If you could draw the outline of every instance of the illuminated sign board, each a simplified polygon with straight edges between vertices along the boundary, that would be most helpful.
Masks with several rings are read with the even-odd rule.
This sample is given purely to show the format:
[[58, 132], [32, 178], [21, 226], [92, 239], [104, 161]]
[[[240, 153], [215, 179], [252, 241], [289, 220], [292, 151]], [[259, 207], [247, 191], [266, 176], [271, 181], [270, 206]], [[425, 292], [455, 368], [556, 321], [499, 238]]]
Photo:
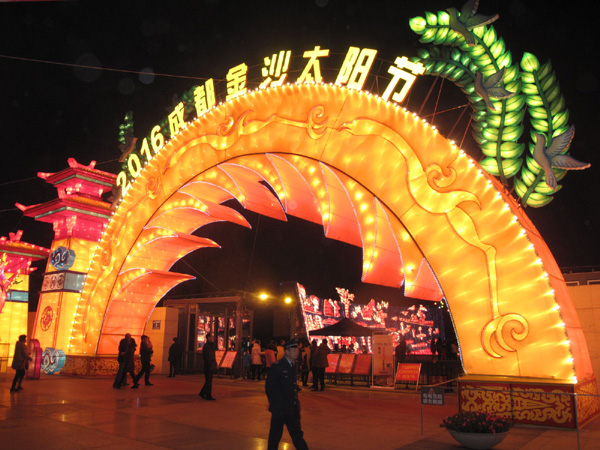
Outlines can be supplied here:
[[421, 368], [421, 364], [409, 363], [398, 363], [396, 375], [396, 382], [418, 382]]
[[41, 289], [41, 292], [56, 292], [60, 291], [73, 292], [81, 292], [85, 279], [85, 274], [71, 271], [58, 271], [60, 272], [45, 273]]
[[[122, 199], [132, 182], [141, 172], [143, 168], [164, 146], [167, 141], [186, 127], [186, 122], [194, 117], [200, 117], [218, 104], [219, 99], [230, 100], [247, 92], [249, 76], [253, 75], [248, 65], [241, 63], [229, 69], [225, 77], [226, 83], [225, 93], [216, 92], [214, 79], [210, 78], [202, 85], [194, 86], [183, 95], [181, 100], [162, 122], [152, 127], [149, 135], [142, 139], [140, 147], [129, 153], [124, 162], [125, 169], [118, 174], [117, 183]], [[325, 66], [331, 50], [317, 46], [302, 53], [302, 59], [292, 60], [292, 50], [283, 50], [264, 57], [262, 67], [258, 66], [261, 80], [258, 89], [280, 86], [286, 83], [320, 83], [324, 81], [322, 74], [321, 65]], [[358, 90], [362, 90], [373, 67], [378, 51], [374, 49], [350, 46], [335, 79], [334, 84]], [[406, 97], [417, 77], [425, 72], [424, 66], [420, 63], [411, 62], [407, 57], [395, 57], [395, 62], [384, 69], [391, 76], [380, 97], [400, 104]], [[292, 71], [301, 73], [296, 80], [291, 80], [288, 74]]]
[[[398, 344], [401, 335], [407, 345], [407, 351], [414, 355], [428, 355], [432, 353], [430, 347], [433, 340], [445, 337], [442, 313], [438, 307], [426, 306], [416, 302], [410, 306], [395, 306], [384, 300], [376, 302], [373, 298], [368, 304], [362, 304], [354, 301], [354, 295], [349, 293], [346, 289], [338, 288], [341, 300], [321, 299], [313, 295], [307, 295], [305, 287], [298, 283], [298, 295], [300, 302], [304, 327], [309, 332], [337, 323], [341, 319], [345, 317], [362, 326], [375, 330], [388, 332], [394, 336], [394, 346]], [[364, 348], [371, 353], [372, 347], [370, 337], [360, 336], [327, 336], [328, 340], [332, 345], [345, 346], [349, 352], [361, 353]]]
[[75, 254], [74, 250], [68, 249], [64, 246], [60, 246], [51, 253], [50, 258], [50, 263], [55, 269], [60, 270], [65, 270], [70, 268], [73, 266], [75, 259]]

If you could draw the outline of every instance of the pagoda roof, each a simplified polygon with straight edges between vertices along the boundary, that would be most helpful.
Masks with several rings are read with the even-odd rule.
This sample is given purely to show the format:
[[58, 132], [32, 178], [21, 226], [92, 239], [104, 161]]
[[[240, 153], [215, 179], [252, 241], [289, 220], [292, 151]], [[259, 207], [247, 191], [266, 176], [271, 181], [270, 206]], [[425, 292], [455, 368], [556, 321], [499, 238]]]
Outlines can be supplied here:
[[58, 214], [66, 216], [70, 216], [75, 213], [87, 216], [96, 217], [102, 220], [110, 219], [113, 212], [112, 205], [107, 202], [76, 193], [49, 201], [41, 204], [26, 206], [16, 202], [16, 207], [23, 211], [24, 215], [35, 218], [37, 220], [48, 222], [53, 222]]
[[0, 236], [0, 252], [10, 255], [15, 255], [22, 256], [36, 260], [46, 259], [50, 253], [49, 249], [40, 246], [20, 241], [23, 231], [20, 230], [16, 233], [9, 233], [9, 237]]
[[95, 169], [96, 161], [92, 161], [87, 166], [79, 163], [73, 158], [69, 158], [68, 161], [69, 167], [58, 172], [52, 173], [38, 172], [38, 176], [47, 182], [54, 185], [60, 184], [69, 180], [74, 177], [96, 184], [108, 186], [115, 186], [117, 175], [107, 172]]

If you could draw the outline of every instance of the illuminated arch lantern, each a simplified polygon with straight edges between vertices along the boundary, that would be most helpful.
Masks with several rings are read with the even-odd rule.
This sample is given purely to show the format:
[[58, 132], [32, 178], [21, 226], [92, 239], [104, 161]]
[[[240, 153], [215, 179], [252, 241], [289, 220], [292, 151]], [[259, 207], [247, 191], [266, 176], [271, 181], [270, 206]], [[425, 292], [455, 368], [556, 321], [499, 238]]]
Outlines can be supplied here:
[[[19, 229], [18, 233], [10, 233], [8, 238], [0, 236], [0, 358], [4, 359], [9, 367], [12, 363], [15, 345], [19, 335], [27, 334], [29, 291], [29, 276], [36, 268], [31, 266], [31, 262], [46, 259], [49, 253], [48, 249], [21, 241], [23, 231]], [[4, 371], [7, 367], [0, 367]]]
[[[213, 109], [187, 125], [152, 158], [132, 184], [108, 224], [94, 254], [83, 289], [75, 304], [76, 319], [70, 332], [67, 359], [114, 354], [124, 330], [141, 335], [151, 310], [170, 288], [192, 277], [168, 271], [177, 260], [197, 249], [219, 244], [191, 233], [209, 222], [227, 221], [250, 227], [240, 214], [221, 203], [236, 198], [244, 208], [285, 222], [287, 214], [322, 224], [327, 237], [363, 247], [363, 281], [400, 288], [418, 289], [418, 274], [431, 270], [430, 281], [436, 280], [447, 301], [459, 341], [465, 374], [463, 386], [501, 385], [570, 392], [583, 388], [596, 389], [585, 339], [562, 276], [545, 242], [512, 197], [465, 153], [414, 114], [365, 92], [325, 84], [295, 84], [249, 92]], [[572, 426], [573, 409], [556, 421], [559, 426]], [[565, 405], [544, 405], [545, 409], [555, 411]], [[462, 395], [463, 408], [469, 408], [469, 396]], [[590, 417], [598, 406], [589, 404]]]

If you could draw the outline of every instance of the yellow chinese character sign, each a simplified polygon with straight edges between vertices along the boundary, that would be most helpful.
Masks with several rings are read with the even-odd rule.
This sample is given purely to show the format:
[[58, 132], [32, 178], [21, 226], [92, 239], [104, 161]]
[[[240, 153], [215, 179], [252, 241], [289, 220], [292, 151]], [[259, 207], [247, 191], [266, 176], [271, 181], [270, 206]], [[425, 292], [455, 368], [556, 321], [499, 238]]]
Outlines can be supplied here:
[[287, 78], [291, 54], [291, 51], [286, 51], [282, 50], [277, 54], [273, 54], [272, 56], [264, 58], [264, 66], [261, 72], [264, 81], [260, 84], [260, 88], [264, 88], [268, 86], [280, 86], [285, 82]]
[[246, 64], [242, 63], [230, 69], [226, 76], [227, 82], [227, 91], [226, 100], [230, 100], [234, 98], [239, 95], [244, 94], [247, 90], [246, 86], [247, 80], [247, 72], [248, 68]]

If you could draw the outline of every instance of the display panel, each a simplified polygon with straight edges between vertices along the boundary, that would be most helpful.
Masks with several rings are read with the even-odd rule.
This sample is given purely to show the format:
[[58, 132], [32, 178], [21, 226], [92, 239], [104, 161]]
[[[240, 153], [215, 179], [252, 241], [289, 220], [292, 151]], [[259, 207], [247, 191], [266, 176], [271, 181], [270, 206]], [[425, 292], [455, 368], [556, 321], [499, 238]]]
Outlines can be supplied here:
[[[345, 316], [358, 324], [370, 328], [374, 331], [386, 331], [394, 335], [394, 346], [403, 337], [406, 341], [408, 354], [419, 355], [432, 355], [431, 347], [437, 339], [445, 340], [443, 314], [437, 305], [428, 302], [427, 306], [416, 302], [410, 306], [391, 306], [389, 302], [384, 300], [378, 301], [371, 299], [368, 304], [355, 303], [353, 294], [348, 295], [347, 290], [338, 288], [340, 295], [340, 300], [322, 299], [314, 295], [307, 295], [305, 287], [299, 284], [298, 289], [305, 329], [308, 333], [336, 323]], [[331, 348], [335, 351], [355, 353], [372, 353], [371, 337], [337, 336], [310, 336], [310, 340], [327, 338]]]

